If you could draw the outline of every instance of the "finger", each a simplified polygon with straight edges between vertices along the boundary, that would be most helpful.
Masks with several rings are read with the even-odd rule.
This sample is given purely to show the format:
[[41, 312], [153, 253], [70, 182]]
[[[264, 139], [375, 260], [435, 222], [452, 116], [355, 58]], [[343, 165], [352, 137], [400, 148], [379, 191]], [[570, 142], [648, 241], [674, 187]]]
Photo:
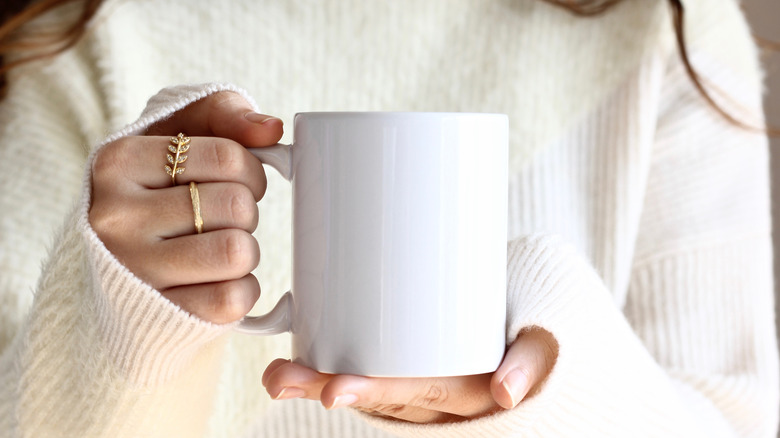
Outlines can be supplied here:
[[335, 376], [322, 390], [321, 397], [322, 404], [327, 408], [341, 407], [347, 405], [365, 407], [370, 409], [386, 405], [408, 406], [452, 414], [464, 417], [478, 416], [494, 411], [497, 407], [489, 391], [490, 374], [436, 378], [374, 378], [346, 375]]
[[282, 135], [283, 131], [282, 121], [277, 118], [256, 113], [248, 102], [240, 95], [234, 92], [224, 91], [212, 94], [189, 105], [166, 119], [155, 124], [148, 128], [146, 135], [157, 135], [172, 136], [182, 132], [190, 136], [212, 136], [228, 138], [248, 147], [257, 147], [273, 145], [278, 142]]
[[286, 359], [277, 358], [270, 363], [265, 370], [261, 379], [261, 382], [264, 387], [266, 387], [272, 374], [283, 365], [291, 362], [290, 360]]
[[214, 283], [175, 287], [161, 292], [166, 298], [191, 314], [203, 320], [217, 324], [224, 324], [240, 320], [251, 310], [261, 293], [259, 284], [256, 278], [250, 274], [240, 279]]
[[[200, 214], [203, 221], [202, 228], [204, 232], [234, 228], [251, 233], [256, 229], [258, 222], [258, 208], [252, 193], [245, 185], [234, 183], [203, 183], [196, 186], [200, 207]], [[140, 223], [148, 224], [149, 232], [155, 237], [165, 239], [194, 234], [196, 230], [194, 218], [193, 196], [189, 186], [179, 186], [170, 188], [147, 191], [137, 203], [136, 211], [142, 211], [143, 218]]]
[[443, 423], [449, 423], [462, 421], [467, 418], [451, 414], [404, 405], [380, 405], [370, 408], [355, 406], [351, 406], [354, 408], [369, 415], [381, 417], [388, 417], [409, 422], [422, 424]]
[[528, 396], [533, 395], [543, 381], [552, 369], [557, 358], [558, 350], [558, 344], [554, 337], [548, 331], [538, 328], [534, 328], [521, 333], [509, 349], [502, 363], [494, 374], [491, 383], [491, 391], [496, 402], [505, 409], [511, 409]]
[[322, 389], [329, 380], [333, 378], [333, 375], [319, 373], [307, 367], [289, 361], [278, 359], [270, 365], [264, 374], [262, 382], [270, 396], [275, 399], [306, 398], [314, 400], [319, 400]]
[[[263, 375], [262, 382], [271, 397], [278, 400], [296, 398], [305, 398], [313, 400], [321, 400], [323, 405], [329, 409], [350, 406], [373, 415], [387, 416], [413, 422], [426, 423], [454, 421], [464, 419], [461, 416], [403, 404], [395, 404], [387, 402], [375, 403], [367, 399], [361, 400], [354, 394], [342, 394], [341, 396], [325, 398], [323, 394], [331, 384], [336, 385], [338, 381], [352, 378], [357, 376], [341, 376], [319, 373], [304, 366], [290, 362], [289, 360], [277, 359], [269, 365]], [[383, 379], [388, 381], [401, 379]], [[488, 391], [486, 385], [482, 391]]]
[[239, 279], [250, 273], [259, 263], [260, 253], [257, 241], [246, 231], [235, 229], [226, 229], [206, 233], [189, 235], [161, 241], [151, 246], [149, 250], [131, 256], [136, 256], [125, 265], [138, 276], [160, 291], [179, 286]]
[[[172, 177], [166, 173], [165, 166], [171, 167], [168, 157], [176, 161], [176, 156], [168, 148], [171, 144], [170, 137], [126, 137], [108, 145], [97, 154], [93, 163], [93, 179], [95, 190], [109, 189], [113, 190], [124, 181], [145, 188], [164, 188], [173, 186]], [[184, 172], [176, 175], [176, 184], [185, 185], [192, 181], [199, 182], [236, 182], [246, 185], [252, 192], [256, 200], [262, 198], [267, 184], [265, 172], [260, 161], [239, 144], [231, 140], [212, 137], [191, 137], [189, 149], [179, 156], [186, 156], [185, 161], [177, 164], [177, 168], [183, 168]]]

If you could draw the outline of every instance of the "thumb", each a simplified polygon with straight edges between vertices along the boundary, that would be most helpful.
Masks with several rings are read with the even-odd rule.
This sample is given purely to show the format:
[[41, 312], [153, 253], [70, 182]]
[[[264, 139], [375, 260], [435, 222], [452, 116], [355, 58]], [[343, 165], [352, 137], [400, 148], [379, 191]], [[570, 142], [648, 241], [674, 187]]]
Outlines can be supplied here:
[[551, 371], [556, 361], [558, 354], [558, 343], [550, 332], [537, 327], [532, 327], [522, 332], [510, 347], [506, 354], [502, 363], [493, 375], [491, 382], [491, 390], [494, 399], [498, 404], [506, 409], [510, 409], [514, 407], [528, 395], [533, 394]]
[[231, 139], [247, 147], [257, 147], [273, 145], [279, 141], [283, 132], [283, 124], [280, 119], [254, 112], [251, 105], [239, 94], [231, 91], [221, 91], [194, 102], [173, 114], [172, 116], [149, 127], [146, 134], [169, 136], [182, 132], [189, 136], [213, 136]]

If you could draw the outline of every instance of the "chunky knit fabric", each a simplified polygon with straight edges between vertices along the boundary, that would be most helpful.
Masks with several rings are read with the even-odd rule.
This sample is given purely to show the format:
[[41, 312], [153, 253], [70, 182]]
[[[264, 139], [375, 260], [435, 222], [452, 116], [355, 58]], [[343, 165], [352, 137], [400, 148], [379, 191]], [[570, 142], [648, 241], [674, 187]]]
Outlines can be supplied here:
[[[14, 70], [0, 111], [0, 435], [95, 437], [377, 437], [391, 435], [432, 437], [583, 436], [774, 436], [777, 423], [779, 384], [773, 309], [767, 154], [764, 136], [729, 125], [697, 94], [678, 59], [664, 0], [627, 0], [597, 18], [581, 18], [537, 0], [252, 1], [162, 0], [118, 0], [105, 3], [81, 43], [54, 59]], [[511, 131], [507, 336], [511, 342], [524, 327], [541, 326], [552, 332], [561, 347], [557, 363], [540, 391], [512, 410], [464, 423], [419, 425], [373, 418], [343, 410], [328, 413], [313, 401], [271, 402], [259, 382], [263, 369], [275, 357], [289, 355], [288, 337], [260, 338], [235, 334], [232, 327], [207, 324], [176, 307], [122, 266], [97, 237], [86, 219], [90, 201], [90, 150], [113, 139], [135, 133], [204, 96], [225, 88], [244, 94], [264, 112], [284, 118], [289, 132], [294, 112], [316, 110], [394, 110], [499, 112], [509, 114]], [[757, 54], [735, 0], [692, 0], [684, 2], [688, 13], [687, 36], [693, 64], [723, 104], [743, 120], [761, 124], [761, 80]], [[259, 205], [263, 262], [257, 273], [265, 292], [256, 310], [267, 310], [289, 284], [290, 186], [269, 169], [269, 192]], [[59, 9], [47, 21], [72, 15], [73, 10]]]

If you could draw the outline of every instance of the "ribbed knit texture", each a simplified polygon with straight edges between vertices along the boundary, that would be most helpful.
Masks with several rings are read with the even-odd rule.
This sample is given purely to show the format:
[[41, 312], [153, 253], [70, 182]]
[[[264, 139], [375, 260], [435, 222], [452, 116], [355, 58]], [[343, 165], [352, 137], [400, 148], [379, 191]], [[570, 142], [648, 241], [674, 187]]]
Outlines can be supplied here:
[[[664, 0], [628, 0], [598, 18], [579, 18], [538, 0], [407, 0], [364, 2], [353, 0], [292, 0], [280, 2], [182, 0], [112, 1], [105, 3], [83, 41], [51, 62], [32, 64], [11, 73], [9, 95], [0, 105], [0, 350], [0, 436], [329, 437], [407, 437], [604, 436], [775, 436], [780, 394], [774, 321], [766, 139], [724, 122], [695, 91], [677, 58]], [[255, 107], [284, 119], [289, 142], [294, 112], [316, 110], [401, 110], [502, 112], [510, 115], [510, 157], [507, 336], [511, 342], [524, 327], [539, 326], [551, 331], [560, 345], [558, 361], [540, 391], [513, 410], [457, 424], [417, 425], [374, 418], [347, 409], [330, 412], [311, 401], [271, 402], [259, 382], [264, 368], [275, 357], [289, 355], [289, 337], [259, 338], [233, 334], [232, 325], [209, 325], [176, 307], [122, 266], [89, 227], [90, 162], [97, 146], [127, 135], [136, 135], [192, 102], [221, 89], [242, 93]], [[699, 74], [724, 94], [723, 104], [748, 121], [760, 123], [761, 72], [746, 24], [733, 0], [686, 0], [688, 48]], [[264, 291], [256, 310], [266, 311], [289, 285], [290, 185], [269, 169], [269, 191], [259, 205], [262, 265], [256, 272]]]

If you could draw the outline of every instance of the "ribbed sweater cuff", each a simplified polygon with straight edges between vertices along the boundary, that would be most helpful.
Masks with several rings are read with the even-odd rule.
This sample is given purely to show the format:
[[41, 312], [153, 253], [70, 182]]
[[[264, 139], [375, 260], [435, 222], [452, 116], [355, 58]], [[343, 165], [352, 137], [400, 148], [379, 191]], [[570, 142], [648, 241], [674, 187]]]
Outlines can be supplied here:
[[91, 165], [97, 151], [106, 144], [128, 135], [141, 135], [152, 124], [165, 119], [186, 106], [211, 94], [221, 91], [231, 91], [240, 94], [255, 106], [251, 98], [242, 90], [232, 85], [220, 84], [202, 84], [166, 88], [150, 99], [146, 108], [138, 120], [108, 137], [99, 147], [95, 148], [87, 162], [84, 179], [84, 191], [81, 201], [78, 223], [79, 230], [86, 240], [90, 266], [92, 290], [94, 294], [96, 325], [109, 358], [122, 376], [139, 385], [155, 385], [169, 380], [188, 364], [205, 345], [230, 331], [236, 324], [214, 325], [192, 316], [165, 298], [156, 290], [137, 277], [118, 261], [98, 237], [88, 221], [88, 213], [91, 201]]
[[125, 267], [110, 253], [87, 223], [82, 223], [81, 229], [87, 243], [94, 296], [97, 329], [107, 355], [122, 376], [139, 385], [157, 385], [168, 381], [184, 368], [205, 345], [230, 331], [236, 324], [215, 325], [196, 318], [166, 299], [156, 290], [138, 278]]
[[557, 322], [563, 317], [566, 309], [566, 302], [555, 298], [570, 288], [572, 284], [581, 280], [583, 274], [581, 257], [572, 246], [566, 245], [559, 236], [539, 234], [526, 237], [510, 242], [508, 246], [507, 267], [507, 340], [509, 345], [515, 340], [522, 329], [533, 326], [537, 326], [552, 331]]

